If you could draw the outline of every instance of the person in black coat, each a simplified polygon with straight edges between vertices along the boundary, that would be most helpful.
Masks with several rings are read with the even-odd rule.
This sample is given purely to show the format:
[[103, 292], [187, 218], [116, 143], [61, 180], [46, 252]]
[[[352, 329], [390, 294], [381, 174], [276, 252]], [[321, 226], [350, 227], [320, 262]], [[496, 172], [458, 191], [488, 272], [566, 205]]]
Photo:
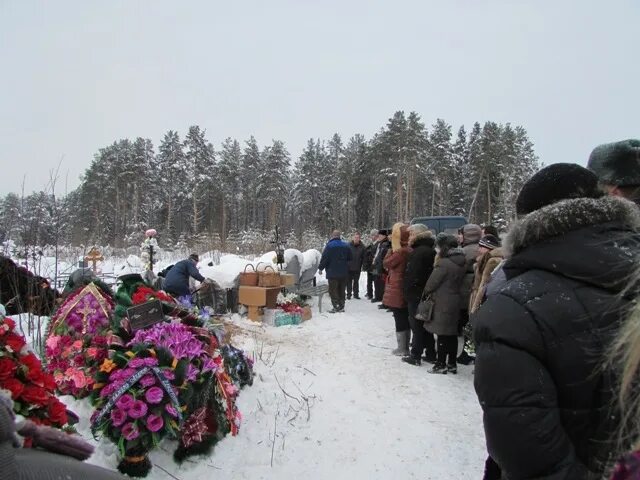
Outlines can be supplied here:
[[633, 203], [623, 199], [601, 196], [595, 175], [578, 165], [554, 164], [540, 171], [523, 187], [516, 204], [518, 215], [527, 215], [512, 228], [504, 244], [511, 256], [502, 269], [508, 280], [488, 298], [472, 319], [476, 346], [475, 388], [482, 408], [488, 452], [502, 471], [502, 478], [573, 479], [602, 478], [614, 447], [612, 438], [618, 422], [613, 391], [617, 373], [606, 365], [606, 353], [639, 288], [628, 280], [637, 269], [640, 256], [640, 213]]
[[351, 259], [349, 262], [349, 273], [346, 290], [347, 299], [351, 299], [353, 293], [353, 298], [360, 299], [359, 294], [359, 286], [360, 276], [364, 259], [365, 252], [365, 248], [361, 241], [361, 237], [360, 233], [356, 232], [353, 237], [353, 240], [348, 244], [351, 251]]
[[198, 255], [192, 254], [188, 258], [177, 263], [167, 272], [163, 285], [165, 291], [176, 297], [186, 296], [190, 295], [189, 280], [191, 277], [200, 282], [204, 282], [205, 278], [200, 274], [196, 266], [199, 260]]
[[388, 230], [379, 230], [377, 246], [373, 261], [372, 272], [374, 276], [374, 297], [371, 301], [374, 303], [382, 302], [384, 295], [386, 277], [385, 276], [385, 270], [383, 264], [384, 259], [391, 246], [391, 243], [388, 238]]
[[374, 280], [374, 276], [372, 272], [373, 265], [373, 261], [377, 248], [378, 230], [371, 230], [371, 243], [366, 247], [363, 260], [362, 271], [367, 272], [367, 289], [366, 298], [370, 299], [374, 299], [373, 288]]
[[409, 227], [410, 236], [409, 243], [412, 250], [409, 256], [404, 278], [404, 295], [408, 305], [409, 319], [412, 335], [410, 355], [402, 358], [404, 362], [419, 366], [421, 362], [421, 355], [425, 350], [425, 360], [431, 363], [435, 363], [436, 359], [435, 342], [434, 335], [424, 329], [424, 323], [416, 319], [415, 315], [426, 283], [433, 270], [436, 253], [434, 248], [435, 240], [427, 227], [421, 224], [416, 224]]

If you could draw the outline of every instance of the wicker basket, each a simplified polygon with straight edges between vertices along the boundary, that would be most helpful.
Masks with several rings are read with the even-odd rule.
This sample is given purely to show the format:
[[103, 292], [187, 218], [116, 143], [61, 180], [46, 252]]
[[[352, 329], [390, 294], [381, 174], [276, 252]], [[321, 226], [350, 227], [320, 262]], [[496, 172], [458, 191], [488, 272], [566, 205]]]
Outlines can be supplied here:
[[[239, 286], [258, 286], [259, 275], [255, 268], [252, 264], [246, 264], [244, 271], [240, 273], [239, 278]], [[254, 271], [247, 271], [247, 267], [251, 267]]]
[[276, 271], [271, 266], [267, 266], [264, 270], [258, 272], [259, 277], [258, 280], [258, 286], [267, 288], [280, 287], [280, 274]]

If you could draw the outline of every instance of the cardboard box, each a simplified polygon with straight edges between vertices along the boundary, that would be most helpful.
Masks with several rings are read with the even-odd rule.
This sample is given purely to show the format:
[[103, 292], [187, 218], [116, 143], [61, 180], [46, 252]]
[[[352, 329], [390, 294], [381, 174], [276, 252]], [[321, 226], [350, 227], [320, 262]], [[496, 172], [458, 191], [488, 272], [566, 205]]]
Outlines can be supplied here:
[[254, 321], [261, 321], [263, 317], [263, 308], [261, 307], [252, 306], [248, 306], [248, 310], [247, 315], [248, 319]]
[[307, 321], [311, 319], [312, 317], [312, 311], [310, 306], [304, 306], [303, 309], [301, 316], [301, 320], [303, 321]]
[[295, 276], [292, 274], [280, 273], [281, 286], [290, 286], [295, 284]]
[[281, 291], [280, 287], [269, 288], [248, 286], [239, 286], [239, 303], [245, 305], [250, 306], [276, 308], [276, 306], [278, 293]]

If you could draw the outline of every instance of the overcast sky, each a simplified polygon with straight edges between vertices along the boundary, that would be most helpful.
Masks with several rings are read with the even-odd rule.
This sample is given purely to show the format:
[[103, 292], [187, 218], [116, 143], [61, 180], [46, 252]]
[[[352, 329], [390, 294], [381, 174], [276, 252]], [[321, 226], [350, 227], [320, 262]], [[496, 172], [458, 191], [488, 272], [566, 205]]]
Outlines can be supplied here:
[[199, 124], [216, 147], [228, 135], [243, 140], [254, 134], [262, 146], [275, 138], [284, 140], [293, 158], [297, 158], [308, 138], [361, 133], [370, 138], [396, 110], [417, 111], [429, 126], [440, 116], [457, 127], [487, 120], [523, 125], [528, 131], [543, 162], [584, 162], [595, 144], [640, 136], [640, 1], [455, 0], [378, 1], [264, 0], [248, 1], [58, 1], [0, 0], [0, 194], [19, 190], [24, 177], [27, 191], [45, 188], [50, 171], [61, 161], [61, 190], [66, 176], [71, 190], [98, 149], [120, 138], [150, 137], [156, 146], [167, 129], [178, 130], [182, 137], [190, 125]]

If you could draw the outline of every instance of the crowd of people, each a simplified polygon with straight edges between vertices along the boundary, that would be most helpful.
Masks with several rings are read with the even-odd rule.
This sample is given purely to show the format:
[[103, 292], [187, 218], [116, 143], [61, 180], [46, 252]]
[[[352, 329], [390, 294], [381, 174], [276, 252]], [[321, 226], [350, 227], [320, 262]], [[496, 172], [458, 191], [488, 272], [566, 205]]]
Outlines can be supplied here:
[[[523, 186], [516, 203], [518, 218], [502, 235], [492, 226], [465, 225], [456, 236], [445, 232], [434, 235], [425, 226], [396, 223], [391, 231], [371, 231], [371, 244], [363, 248], [359, 236], [349, 244], [339, 241], [339, 232], [334, 232], [334, 239], [340, 242], [340, 254], [349, 264], [347, 297], [359, 298], [356, 284], [361, 270], [367, 273], [367, 298], [394, 313], [397, 346], [392, 352], [410, 365], [432, 362], [431, 373], [457, 374], [457, 363], [475, 363], [474, 385], [482, 409], [488, 455], [484, 479], [572, 479], [613, 478], [617, 480], [640, 479], [640, 310], [637, 306], [640, 283], [640, 141], [628, 140], [595, 147], [585, 168], [575, 164], [553, 164], [539, 171]], [[344, 303], [334, 303], [334, 311], [343, 311]], [[458, 356], [459, 338], [463, 338], [463, 352]]]

